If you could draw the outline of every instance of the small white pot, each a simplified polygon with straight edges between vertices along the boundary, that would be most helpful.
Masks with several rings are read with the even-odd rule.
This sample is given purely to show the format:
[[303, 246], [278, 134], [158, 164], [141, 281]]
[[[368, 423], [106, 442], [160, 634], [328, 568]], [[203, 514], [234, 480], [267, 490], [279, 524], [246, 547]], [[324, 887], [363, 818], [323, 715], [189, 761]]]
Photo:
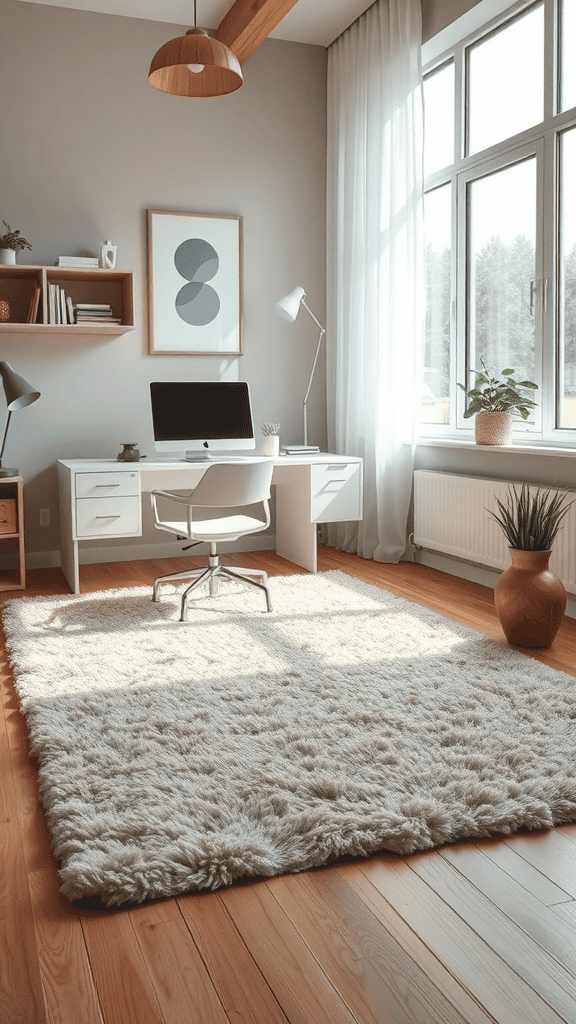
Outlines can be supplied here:
[[262, 441], [262, 454], [268, 457], [274, 457], [279, 455], [279, 435], [275, 435], [264, 435]]
[[483, 411], [475, 414], [475, 442], [479, 445], [490, 445], [494, 446], [511, 445], [513, 441], [513, 415], [509, 412], [495, 412]]
[[0, 249], [0, 264], [7, 265], [14, 265], [16, 262], [16, 251], [13, 249]]

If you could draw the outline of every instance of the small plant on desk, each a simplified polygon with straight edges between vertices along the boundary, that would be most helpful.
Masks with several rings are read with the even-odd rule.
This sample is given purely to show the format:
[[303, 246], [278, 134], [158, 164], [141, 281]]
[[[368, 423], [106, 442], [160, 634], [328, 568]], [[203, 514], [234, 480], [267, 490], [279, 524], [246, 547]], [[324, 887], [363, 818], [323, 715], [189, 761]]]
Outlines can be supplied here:
[[266, 436], [273, 436], [278, 435], [281, 427], [281, 424], [266, 422], [261, 425], [262, 432]]

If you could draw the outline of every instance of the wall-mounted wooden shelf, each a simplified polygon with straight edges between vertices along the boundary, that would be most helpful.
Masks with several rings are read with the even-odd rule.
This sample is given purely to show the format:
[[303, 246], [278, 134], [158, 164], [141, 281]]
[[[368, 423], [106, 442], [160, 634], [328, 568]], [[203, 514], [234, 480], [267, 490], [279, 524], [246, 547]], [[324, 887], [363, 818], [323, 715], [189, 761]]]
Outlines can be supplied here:
[[[53, 267], [26, 265], [0, 265], [0, 299], [8, 299], [11, 309], [11, 317], [9, 322], [0, 322], [0, 333], [25, 333], [119, 336], [134, 329], [133, 299], [133, 272], [114, 269]], [[120, 319], [120, 323], [98, 323], [64, 324], [49, 323], [49, 286], [52, 282], [59, 284], [74, 302], [107, 303], [111, 304], [113, 316]], [[40, 305], [36, 323], [27, 322], [30, 303], [37, 287], [40, 287]]]

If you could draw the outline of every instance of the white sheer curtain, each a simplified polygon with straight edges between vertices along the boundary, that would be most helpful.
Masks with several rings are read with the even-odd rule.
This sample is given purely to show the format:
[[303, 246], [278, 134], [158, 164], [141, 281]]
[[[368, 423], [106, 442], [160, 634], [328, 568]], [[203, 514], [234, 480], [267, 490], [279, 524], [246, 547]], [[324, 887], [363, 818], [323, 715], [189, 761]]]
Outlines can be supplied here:
[[405, 550], [407, 521], [411, 492], [423, 339], [425, 286], [424, 263], [422, 171], [423, 127], [420, 48], [421, 44], [421, 0], [379, 0], [329, 48], [328, 67], [327, 391], [329, 451], [364, 456], [364, 518], [362, 523], [337, 524], [328, 528], [328, 543], [379, 561], [398, 562]]

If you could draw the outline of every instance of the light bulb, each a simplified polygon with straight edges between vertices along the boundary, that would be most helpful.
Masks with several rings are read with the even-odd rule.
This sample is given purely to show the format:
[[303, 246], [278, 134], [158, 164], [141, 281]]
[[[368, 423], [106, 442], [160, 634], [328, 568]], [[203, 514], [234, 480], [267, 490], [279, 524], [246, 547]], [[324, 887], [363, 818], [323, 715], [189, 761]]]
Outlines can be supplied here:
[[188, 64], [188, 67], [191, 72], [197, 74], [197, 73], [201, 73], [204, 69], [204, 65], [202, 64]]

